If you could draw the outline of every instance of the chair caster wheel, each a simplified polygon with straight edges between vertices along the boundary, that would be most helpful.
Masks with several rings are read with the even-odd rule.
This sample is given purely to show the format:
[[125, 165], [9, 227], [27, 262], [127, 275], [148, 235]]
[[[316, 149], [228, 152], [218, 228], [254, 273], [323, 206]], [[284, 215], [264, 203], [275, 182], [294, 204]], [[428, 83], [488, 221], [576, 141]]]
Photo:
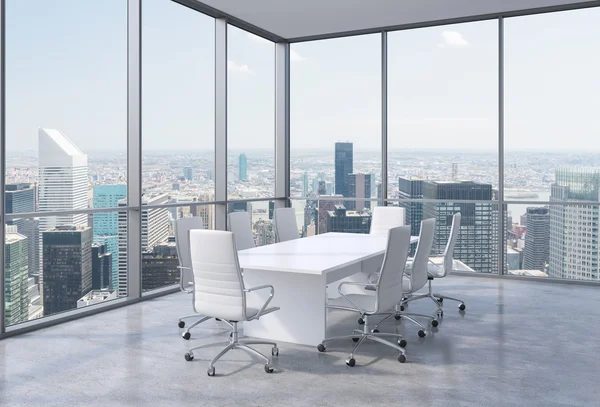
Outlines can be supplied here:
[[352, 338], [353, 342], [358, 342], [359, 340], [359, 338], [355, 337], [357, 338]]
[[439, 301], [437, 302], [443, 303], [443, 297], [439, 297], [437, 300]]
[[405, 306], [403, 305], [401, 306], [400, 307], [400, 311], [405, 311]]
[[363, 318], [358, 318], [357, 322], [358, 322], [359, 325], [364, 325], [365, 322]]
[[326, 348], [325, 345], [323, 345], [322, 343], [318, 345], [317, 348], [319, 352], [325, 352]]
[[400, 315], [396, 315], [394, 316], [395, 320], [400, 320], [401, 318], [401, 316]]
[[461, 303], [458, 308], [460, 309], [458, 310], [464, 311], [466, 309], [466, 305], [463, 303]]
[[405, 348], [407, 345], [407, 341], [404, 339], [402, 339], [398, 341], [398, 345], [403, 348]]
[[376, 329], [371, 330], [372, 333], [380, 333], [379, 329], [375, 328]]
[[278, 356], [279, 354], [279, 349], [277, 347], [273, 347], [272, 350], [272, 356]]
[[179, 321], [178, 323], [178, 327], [180, 328], [184, 328], [185, 326], [185, 321]]
[[420, 330], [418, 331], [418, 335], [420, 338], [424, 338], [426, 336], [426, 332], [424, 330]]
[[439, 310], [437, 313], [438, 318], [442, 318], [444, 313], [443, 314], [443, 310]]
[[355, 365], [355, 360], [354, 358], [350, 358], [346, 360], [346, 364], [350, 367], [354, 367]]
[[189, 353], [186, 353], [184, 356], [186, 361], [192, 361], [194, 358], [193, 354]]
[[182, 335], [183, 339], [188, 340], [192, 337], [191, 336], [190, 332], [186, 332]]
[[211, 377], [214, 377], [215, 375], [215, 369], [213, 366], [212, 370], [210, 367], [207, 371], [207, 375]]
[[215, 320], [220, 322], [222, 320], [219, 318], [215, 318]]
[[431, 323], [432, 327], [436, 327], [440, 324], [439, 323], [438, 321], [434, 319], [434, 320], [431, 321]]
[[401, 363], [405, 363], [406, 361], [406, 356], [404, 355], [399, 355], [398, 357], [398, 361]]
[[265, 364], [264, 367], [265, 372], [268, 373], [273, 373], [274, 369], [269, 366], [269, 364]]

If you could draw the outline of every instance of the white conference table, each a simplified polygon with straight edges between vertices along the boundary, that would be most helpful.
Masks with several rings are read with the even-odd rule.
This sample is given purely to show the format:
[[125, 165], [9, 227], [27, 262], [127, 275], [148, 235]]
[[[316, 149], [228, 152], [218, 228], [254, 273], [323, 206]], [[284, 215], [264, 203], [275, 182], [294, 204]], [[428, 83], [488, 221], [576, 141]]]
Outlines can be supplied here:
[[[279, 311], [266, 315], [258, 320], [244, 324], [244, 335], [306, 345], [318, 345], [326, 336], [326, 304], [328, 295], [338, 297], [337, 290], [340, 280], [360, 281], [365, 282], [368, 274], [374, 272], [381, 266], [387, 243], [387, 235], [380, 235], [341, 233], [327, 233], [320, 235], [239, 251], [239, 262], [244, 274], [244, 281], [247, 288], [268, 284], [274, 286], [275, 292], [271, 305], [281, 307]], [[260, 290], [266, 292], [251, 292], [248, 298], [249, 306], [260, 306], [267, 298], [266, 290]], [[412, 236], [411, 243], [418, 242], [418, 237]]]

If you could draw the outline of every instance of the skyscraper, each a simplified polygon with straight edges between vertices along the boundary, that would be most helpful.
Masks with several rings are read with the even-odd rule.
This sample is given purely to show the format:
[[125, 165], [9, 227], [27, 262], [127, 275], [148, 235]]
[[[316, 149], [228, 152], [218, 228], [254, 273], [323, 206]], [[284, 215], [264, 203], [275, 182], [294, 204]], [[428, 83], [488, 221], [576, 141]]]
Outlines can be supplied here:
[[347, 176], [353, 173], [353, 144], [348, 142], [335, 142], [335, 194], [347, 197], [349, 196], [346, 184]]
[[[65, 136], [59, 130], [47, 129], [39, 129], [39, 211], [64, 211], [88, 208], [88, 171], [87, 156], [83, 153]], [[87, 226], [87, 214], [73, 214], [39, 218], [41, 231], [64, 225], [76, 225]]]
[[434, 244], [432, 251], [442, 253], [450, 235], [453, 214], [459, 211], [462, 215], [460, 233], [454, 251], [454, 258], [460, 260], [478, 272], [492, 273], [498, 271], [498, 215], [497, 204], [489, 202], [473, 203], [453, 202], [458, 200], [483, 201], [493, 200], [494, 196], [491, 184], [476, 183], [471, 181], [453, 182], [423, 181], [423, 198], [441, 200], [445, 202], [428, 202], [423, 204], [423, 219], [436, 217], [436, 228]]
[[183, 176], [185, 179], [186, 180], [191, 181], [193, 178], [193, 172], [192, 167], [187, 166], [183, 168]]
[[317, 194], [320, 195], [325, 195], [327, 194], [326, 183], [325, 181], [318, 181], [318, 185]]
[[330, 232], [357, 233], [367, 234], [370, 230], [372, 216], [370, 212], [366, 211], [362, 212], [353, 211], [349, 211], [342, 205], [337, 205], [333, 211], [327, 211], [327, 231]]
[[[578, 204], [573, 205], [550, 205], [549, 211], [550, 219], [550, 244], [548, 273], [550, 277], [568, 279], [600, 280], [600, 264], [598, 255], [600, 251], [599, 238], [600, 218], [600, 207], [593, 205]], [[560, 168], [556, 170], [555, 182], [551, 187], [550, 202], [575, 201], [599, 201], [600, 187], [600, 168]], [[528, 234], [531, 219], [527, 217], [527, 232]]]
[[[169, 212], [167, 208], [146, 208], [142, 210], [141, 218], [142, 240], [142, 253], [151, 251], [156, 244], [166, 241], [169, 235]], [[126, 211], [120, 211], [118, 214], [118, 279], [117, 288], [119, 297], [127, 296], [127, 218]], [[142, 207], [148, 205], [160, 205], [168, 202], [168, 194], [162, 194], [148, 198], [142, 197]], [[126, 199], [119, 201], [119, 206], [127, 206]]]
[[[40, 128], [38, 136], [39, 182], [39, 211], [66, 211], [88, 208], [88, 173], [87, 156], [80, 151], [67, 137], [57, 130]], [[67, 215], [40, 217], [39, 226], [41, 233], [59, 226], [67, 225], [88, 226], [88, 214], [71, 214]], [[44, 269], [43, 248], [40, 247], [39, 253], [40, 261], [40, 269]], [[44, 277], [42, 273], [41, 284], [43, 285]], [[43, 289], [44, 296], [47, 291]], [[40, 238], [40, 244], [44, 243]]]
[[[94, 242], [100, 244], [105, 244], [107, 253], [112, 254], [111, 259], [112, 263], [109, 289], [116, 290], [118, 278], [118, 236], [119, 214], [116, 210], [115, 212], [108, 212], [94, 213], [93, 218], [93, 224]], [[95, 185], [93, 188], [93, 208], [103, 208], [118, 207], [120, 201], [127, 197], [127, 186], [123, 184], [118, 185]]]
[[159, 243], [150, 248], [142, 254], [142, 267], [143, 271], [142, 280], [142, 290], [145, 291], [163, 287], [178, 283], [180, 275], [179, 262], [177, 255], [176, 245], [174, 240]]
[[239, 181], [242, 182], [248, 181], [247, 166], [247, 158], [246, 156], [243, 152], [239, 157]]
[[[411, 235], [416, 236], [420, 233], [420, 224], [423, 219], [423, 202], [404, 202], [400, 201], [399, 206], [405, 208], [405, 224], [411, 226]], [[423, 180], [403, 177], [398, 177], [399, 193], [399, 199], [423, 199]]]
[[28, 272], [30, 277], [34, 276], [39, 277], [41, 272], [40, 265], [40, 228], [39, 226], [40, 222], [39, 218], [30, 218], [24, 219], [23, 228], [23, 235], [27, 237], [28, 251]]
[[112, 253], [108, 252], [106, 244], [92, 243], [92, 290], [100, 290], [109, 288], [112, 276]]
[[[32, 184], [24, 183], [19, 184], [6, 184], [5, 189], [5, 210], [6, 214], [14, 214], [31, 212], [35, 212], [35, 190]], [[16, 219], [5, 222], [9, 225], [16, 225], [18, 228], [18, 233], [23, 233], [23, 229], [24, 219]]]
[[535, 270], [544, 271], [549, 260], [550, 230], [550, 215], [548, 207], [529, 207], [526, 212], [527, 226], [525, 237], [525, 242], [523, 260], [523, 269], [528, 270]]
[[[7, 184], [5, 188], [6, 192], [5, 205], [6, 214], [12, 214], [32, 212], [36, 212], [36, 189], [33, 184], [22, 183], [20, 184]], [[28, 252], [27, 251], [28, 275], [39, 275], [39, 225], [39, 220], [31, 218], [22, 218], [18, 219], [7, 220], [6, 225], [17, 225], [17, 232], [23, 235], [27, 238]]]
[[29, 313], [28, 276], [28, 242], [25, 236], [18, 233], [16, 225], [6, 225], [5, 253], [5, 266], [4, 270], [5, 288], [5, 321], [7, 326], [27, 321]]
[[304, 172], [302, 180], [303, 180], [303, 190], [302, 195], [303, 197], [307, 197], [309, 193], [309, 182], [308, 173], [306, 172]]
[[342, 204], [341, 195], [328, 195], [326, 196], [320, 196], [319, 198], [317, 211], [318, 211], [316, 226], [317, 229], [316, 232], [318, 234], [328, 233], [328, 215], [329, 211], [333, 211], [335, 207]]
[[77, 301], [92, 289], [92, 229], [86, 226], [59, 226], [42, 232], [43, 256], [43, 273], [44, 277], [43, 290], [44, 315], [48, 315], [77, 308]]
[[[346, 185], [347, 197], [356, 198], [371, 198], [371, 178], [370, 174], [363, 174], [358, 173], [354, 174], [349, 174], [346, 179]], [[364, 209], [370, 209], [371, 205], [371, 201], [358, 200], [360, 201], [346, 201], [345, 207], [349, 210], [355, 210], [360, 211]]]

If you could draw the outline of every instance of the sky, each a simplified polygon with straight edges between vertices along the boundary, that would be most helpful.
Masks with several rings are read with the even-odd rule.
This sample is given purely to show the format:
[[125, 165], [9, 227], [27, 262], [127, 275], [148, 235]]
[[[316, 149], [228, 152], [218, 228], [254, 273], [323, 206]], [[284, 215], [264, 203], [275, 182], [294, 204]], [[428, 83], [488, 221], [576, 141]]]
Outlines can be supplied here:
[[[127, 72], [126, 0], [83, 1], [79, 0], [6, 0], [6, 126], [8, 151], [37, 149], [37, 127], [58, 128], [83, 151], [126, 150]], [[388, 146], [390, 150], [427, 148], [446, 149], [498, 149], [498, 21], [477, 22], [388, 33]], [[600, 135], [600, 23], [600, 8], [505, 19], [505, 147], [509, 149], [599, 149], [596, 141]], [[142, 31], [142, 126], [144, 151], [189, 150], [209, 150], [214, 148], [214, 20], [168, 0], [144, 0]], [[352, 141], [356, 150], [379, 150], [381, 129], [381, 96], [380, 35], [369, 35], [293, 44], [291, 72], [291, 150], [332, 149], [335, 141]], [[229, 149], [274, 148], [274, 45], [270, 42], [230, 26], [228, 59]]]

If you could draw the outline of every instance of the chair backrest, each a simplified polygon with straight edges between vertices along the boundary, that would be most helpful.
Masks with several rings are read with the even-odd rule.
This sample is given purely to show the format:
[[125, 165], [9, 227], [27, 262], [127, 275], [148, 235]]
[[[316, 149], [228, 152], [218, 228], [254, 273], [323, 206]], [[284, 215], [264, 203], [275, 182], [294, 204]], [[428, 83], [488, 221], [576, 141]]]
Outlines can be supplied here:
[[400, 226], [388, 229], [388, 239], [386, 251], [384, 257], [378, 282], [377, 293], [377, 312], [383, 312], [388, 310], [401, 301], [403, 294], [402, 281], [409, 250], [411, 233], [410, 226]]
[[452, 272], [453, 266], [453, 256], [454, 248], [458, 238], [460, 230], [461, 222], [461, 213], [459, 212], [453, 215], [452, 224], [450, 234], [444, 253], [444, 259], [443, 263], [444, 271], [443, 275], [446, 276]]
[[236, 212], [233, 212], [228, 215], [228, 230], [234, 233], [237, 250], [243, 250], [255, 247], [255, 243], [251, 228], [251, 218], [249, 213], [245, 211], [240, 211]]
[[277, 242], [282, 242], [299, 238], [298, 228], [295, 215], [295, 210], [292, 208], [279, 208], [274, 210], [273, 220], [275, 228], [275, 234]]
[[174, 226], [176, 249], [180, 266], [187, 268], [181, 270], [180, 276], [180, 284], [183, 289], [187, 289], [189, 285], [193, 280], [191, 270], [192, 265], [191, 260], [189, 238], [189, 231], [195, 229], [204, 229], [204, 223], [202, 217], [185, 217], [176, 220]]
[[400, 207], [382, 206], [378, 206], [373, 209], [370, 234], [387, 234], [388, 230], [394, 227], [405, 225], [405, 209]]
[[237, 250], [233, 233], [227, 231], [193, 230], [190, 233], [190, 248], [194, 281], [194, 297], [193, 302], [195, 311], [202, 315], [233, 321], [242, 321], [246, 319], [244, 285], [238, 260]]
[[435, 218], [430, 218], [422, 221], [417, 247], [413, 261], [410, 277], [411, 281], [411, 291], [414, 292], [425, 286], [428, 280], [428, 264], [434, 238], [434, 234], [436, 222]]

